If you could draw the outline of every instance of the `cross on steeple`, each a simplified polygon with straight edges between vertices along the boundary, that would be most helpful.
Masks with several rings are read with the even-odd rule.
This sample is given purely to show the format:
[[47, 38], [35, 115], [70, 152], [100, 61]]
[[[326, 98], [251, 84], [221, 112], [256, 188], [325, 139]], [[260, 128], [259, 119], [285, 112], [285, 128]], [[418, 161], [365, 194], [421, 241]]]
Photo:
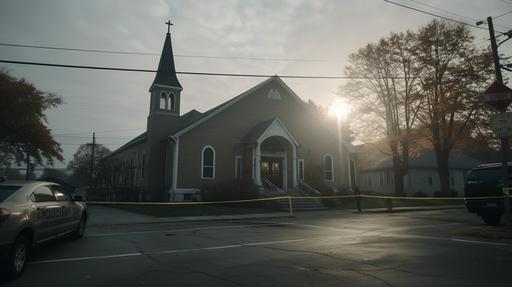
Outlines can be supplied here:
[[164, 23], [168, 25], [168, 33], [170, 33], [170, 26], [174, 25], [169, 21], [171, 20], [169, 20], [166, 22]]

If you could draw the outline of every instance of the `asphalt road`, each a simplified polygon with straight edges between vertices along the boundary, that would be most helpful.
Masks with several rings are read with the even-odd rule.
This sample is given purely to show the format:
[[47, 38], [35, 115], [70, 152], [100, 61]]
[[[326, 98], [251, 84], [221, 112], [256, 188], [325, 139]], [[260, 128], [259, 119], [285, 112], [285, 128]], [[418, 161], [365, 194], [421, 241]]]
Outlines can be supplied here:
[[4, 286], [295, 286], [511, 286], [512, 242], [456, 237], [453, 232], [466, 226], [481, 225], [480, 219], [459, 209], [453, 210], [392, 213], [374, 213], [310, 212], [300, 214], [295, 218], [274, 219], [274, 220], [157, 224], [89, 228], [86, 237], [78, 241], [61, 239], [37, 248], [23, 277]]

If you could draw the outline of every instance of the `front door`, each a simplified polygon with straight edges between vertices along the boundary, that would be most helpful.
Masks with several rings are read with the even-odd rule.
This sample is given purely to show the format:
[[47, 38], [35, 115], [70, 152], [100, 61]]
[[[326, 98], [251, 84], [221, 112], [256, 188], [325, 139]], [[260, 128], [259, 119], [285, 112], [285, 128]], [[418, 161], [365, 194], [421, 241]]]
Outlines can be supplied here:
[[271, 183], [280, 188], [283, 188], [283, 171], [282, 164], [283, 160], [280, 158], [264, 157], [261, 160], [261, 177], [269, 180]]

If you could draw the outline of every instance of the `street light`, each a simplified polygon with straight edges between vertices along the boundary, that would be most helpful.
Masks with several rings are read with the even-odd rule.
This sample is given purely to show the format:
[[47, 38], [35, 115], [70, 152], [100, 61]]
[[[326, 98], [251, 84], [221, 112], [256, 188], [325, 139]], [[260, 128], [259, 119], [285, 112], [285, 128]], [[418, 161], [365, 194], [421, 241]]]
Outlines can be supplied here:
[[[335, 116], [337, 120], [338, 145], [339, 150], [340, 162], [340, 172], [343, 164], [342, 156], [343, 150], [342, 123], [346, 118], [350, 112], [351, 108], [349, 103], [345, 99], [338, 97], [328, 109], [328, 116]], [[347, 154], [348, 170], [348, 183], [349, 189], [352, 189], [351, 175], [350, 164], [350, 159]]]

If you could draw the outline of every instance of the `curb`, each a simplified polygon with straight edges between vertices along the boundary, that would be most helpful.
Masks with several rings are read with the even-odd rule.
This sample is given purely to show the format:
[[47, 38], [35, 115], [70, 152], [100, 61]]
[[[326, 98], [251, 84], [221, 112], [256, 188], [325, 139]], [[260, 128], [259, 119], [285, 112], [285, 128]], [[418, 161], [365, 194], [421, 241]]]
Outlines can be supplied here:
[[[282, 213], [258, 214], [249, 214], [241, 216], [237, 215], [202, 216], [171, 217], [166, 217], [160, 218], [156, 217], [152, 220], [137, 222], [127, 222], [96, 224], [88, 224], [87, 227], [99, 227], [118, 226], [137, 225], [152, 224], [175, 223], [205, 222], [212, 221], [234, 221], [241, 220], [264, 219], [289, 218], [295, 218], [295, 215], [291, 215], [287, 212]], [[425, 207], [397, 207], [390, 211], [385, 208], [379, 208], [363, 209], [361, 213], [354, 209], [346, 210], [341, 210], [347, 213], [357, 214], [372, 213], [394, 213], [405, 212], [424, 211], [435, 210], [458, 209], [464, 209], [464, 206], [455, 205], [451, 205], [447, 206]], [[295, 213], [302, 214], [313, 211], [295, 211]], [[326, 209], [328, 210], [317, 210], [323, 212], [328, 212], [332, 210]], [[331, 211], [342, 211], [334, 209]]]
[[362, 212], [358, 212], [357, 210], [350, 210], [347, 212], [353, 213], [366, 213], [364, 212], [373, 213], [394, 213], [401, 212], [422, 211], [438, 210], [457, 209], [463, 209], [467, 208], [465, 206], [455, 205], [448, 205], [446, 206], [422, 207], [395, 207], [390, 211], [386, 208], [375, 208], [363, 209]]
[[198, 216], [176, 217], [159, 218], [155, 217], [155, 220], [151, 221], [151, 220], [140, 222], [124, 222], [116, 223], [94, 224], [88, 224], [87, 227], [100, 227], [115, 226], [138, 225], [151, 224], [174, 223], [204, 222], [211, 221], [234, 221], [239, 220], [262, 219], [287, 218], [294, 218], [295, 216], [288, 213], [279, 214], [275, 213], [270, 214], [250, 214], [242, 216], [225, 215], [217, 216]]

